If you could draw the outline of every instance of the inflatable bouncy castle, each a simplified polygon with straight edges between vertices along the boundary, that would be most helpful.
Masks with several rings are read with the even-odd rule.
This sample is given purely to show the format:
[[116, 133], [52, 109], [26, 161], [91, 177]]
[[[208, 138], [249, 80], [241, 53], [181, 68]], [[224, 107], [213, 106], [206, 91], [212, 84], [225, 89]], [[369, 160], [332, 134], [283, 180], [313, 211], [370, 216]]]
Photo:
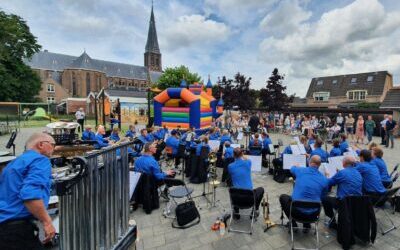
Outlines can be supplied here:
[[223, 113], [223, 107], [217, 105], [222, 103], [222, 99], [219, 104], [212, 94], [212, 85], [209, 78], [206, 88], [206, 92], [204, 91], [204, 87], [202, 84], [194, 83], [193, 85], [187, 86], [186, 82], [183, 79], [179, 88], [169, 88], [154, 97], [154, 125], [159, 126], [165, 126], [169, 129], [177, 129], [175, 128], [188, 129], [189, 127], [193, 127], [196, 129], [207, 129], [211, 127], [213, 118], [218, 118]]

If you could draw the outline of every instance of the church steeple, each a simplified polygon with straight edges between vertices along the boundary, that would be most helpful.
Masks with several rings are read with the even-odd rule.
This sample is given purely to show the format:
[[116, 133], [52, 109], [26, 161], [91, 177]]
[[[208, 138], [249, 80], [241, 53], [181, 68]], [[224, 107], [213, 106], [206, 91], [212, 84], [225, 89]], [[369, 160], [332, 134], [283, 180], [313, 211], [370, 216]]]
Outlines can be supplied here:
[[149, 26], [148, 35], [145, 49], [144, 58], [144, 66], [153, 71], [162, 71], [161, 54], [158, 43], [158, 41], [156, 29], [155, 20], [153, 8], [153, 3], [152, 5]]

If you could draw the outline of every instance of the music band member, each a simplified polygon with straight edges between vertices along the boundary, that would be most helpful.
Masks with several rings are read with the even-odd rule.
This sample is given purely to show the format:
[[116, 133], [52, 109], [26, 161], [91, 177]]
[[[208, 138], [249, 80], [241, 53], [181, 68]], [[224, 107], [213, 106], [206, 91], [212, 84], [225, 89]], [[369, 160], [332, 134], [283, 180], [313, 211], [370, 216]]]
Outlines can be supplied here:
[[363, 180], [363, 193], [370, 196], [373, 203], [377, 201], [381, 195], [383, 195], [386, 191], [386, 190], [382, 183], [380, 174], [377, 166], [371, 163], [372, 157], [370, 150], [361, 150], [359, 157], [360, 157], [360, 162], [356, 164], [355, 169], [361, 173]]
[[96, 135], [95, 136], [96, 143], [94, 144], [94, 148], [96, 149], [100, 149], [106, 147], [110, 145], [109, 140], [104, 137], [105, 133], [105, 129], [104, 126], [100, 125], [99, 124]]
[[[255, 206], [256, 212], [255, 210], [256, 217], [258, 216], [259, 212], [258, 212], [261, 201], [264, 194], [264, 188], [260, 187], [253, 189], [253, 185], [251, 177], [251, 161], [243, 157], [243, 151], [239, 148], [234, 148], [234, 155], [235, 161], [228, 166], [228, 171], [230, 175], [233, 187], [243, 189], [253, 190], [254, 194], [255, 198]], [[238, 209], [235, 209], [235, 212], [238, 213]], [[237, 218], [238, 218], [238, 215], [233, 215]]]
[[175, 166], [177, 166], [179, 165], [178, 148], [179, 150], [180, 141], [178, 137], [177, 131], [176, 130], [172, 130], [171, 132], [171, 136], [167, 138], [166, 143], [166, 147], [172, 149], [171, 155], [175, 160]]
[[376, 165], [378, 167], [382, 182], [383, 186], [386, 188], [387, 188], [391, 187], [393, 183], [392, 182], [390, 175], [388, 173], [387, 166], [385, 162], [382, 158], [383, 156], [383, 150], [377, 147], [374, 147], [371, 149], [373, 160], [370, 162]]
[[131, 139], [133, 139], [136, 135], [135, 126], [133, 125], [129, 125], [128, 131], [126, 132], [125, 137], [127, 137]]
[[83, 131], [81, 139], [85, 141], [86, 140], [92, 140], [92, 141], [96, 140], [94, 132], [93, 133], [91, 125], [86, 125], [85, 127], [85, 131]]
[[141, 135], [138, 138], [143, 144], [151, 142], [153, 142], [152, 137], [149, 136], [147, 129], [141, 129], [140, 131]]
[[170, 177], [175, 175], [175, 174], [174, 170], [168, 170], [164, 173], [161, 169], [157, 161], [154, 159], [153, 154], [155, 154], [157, 149], [156, 150], [156, 145], [153, 143], [148, 142], [144, 146], [144, 153], [137, 159], [136, 160], [134, 164], [134, 171], [148, 174], [154, 176], [156, 180], [161, 181], [167, 177]]
[[321, 162], [328, 162], [328, 153], [320, 147], [323, 145], [323, 141], [319, 138], [318, 137], [315, 141], [314, 146], [314, 150], [311, 151], [310, 157], [317, 155], [321, 158]]
[[[327, 178], [320, 173], [318, 169], [321, 164], [321, 158], [317, 155], [313, 155], [310, 160], [309, 167], [301, 167], [293, 166], [290, 171], [296, 180], [293, 190], [292, 196], [286, 194], [282, 194], [279, 199], [282, 209], [289, 219], [291, 202], [296, 200], [307, 201], [321, 202], [321, 199], [325, 196], [327, 192], [328, 182]], [[306, 220], [315, 218], [317, 215], [315, 210], [311, 209], [295, 209], [291, 212], [298, 218], [301, 218]], [[306, 233], [311, 226], [307, 223], [303, 225], [303, 228]], [[292, 225], [297, 228], [297, 224], [293, 219]]]
[[120, 140], [119, 133], [120, 132], [118, 127], [114, 127], [112, 130], [110, 137], [110, 139], [115, 142], [121, 141]]
[[[337, 185], [337, 197], [327, 196], [322, 201], [324, 209], [326, 216], [331, 218], [335, 215], [333, 209], [338, 209], [339, 205], [339, 201], [343, 199], [348, 196], [362, 196], [362, 177], [360, 173], [354, 168], [356, 163], [356, 159], [352, 156], [344, 156], [342, 163], [344, 169], [336, 173], [328, 182], [328, 187], [329, 189], [333, 186]], [[334, 217], [331, 222], [330, 227], [336, 229], [337, 225]]]
[[329, 157], [334, 157], [343, 155], [342, 154], [342, 153], [340, 149], [340, 141], [338, 139], [334, 139], [333, 142], [333, 147], [330, 152], [329, 155]]
[[44, 249], [39, 239], [38, 230], [33, 220], [38, 220], [42, 223], [45, 235], [44, 243], [49, 242], [55, 235], [55, 229], [52, 224], [52, 221], [46, 210], [50, 198], [51, 180], [51, 164], [49, 158], [54, 150], [55, 141], [50, 135], [43, 133], [35, 133], [26, 142], [26, 151], [21, 155], [7, 165], [0, 173], [0, 249]]

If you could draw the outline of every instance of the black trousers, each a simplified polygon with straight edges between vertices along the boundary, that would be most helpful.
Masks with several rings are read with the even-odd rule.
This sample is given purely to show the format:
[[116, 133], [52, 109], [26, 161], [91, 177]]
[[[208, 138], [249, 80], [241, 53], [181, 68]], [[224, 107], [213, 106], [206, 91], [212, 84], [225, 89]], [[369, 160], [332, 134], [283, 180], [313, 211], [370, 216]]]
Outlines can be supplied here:
[[330, 196], [326, 196], [322, 201], [323, 206], [326, 216], [329, 216], [327, 217], [332, 218], [334, 215], [334, 209], [337, 210], [339, 206], [339, 200], [335, 197]]
[[[259, 187], [253, 190], [253, 191], [255, 198], [254, 196], [255, 200], [255, 207], [258, 212], [259, 208], [259, 207], [263, 197], [264, 193], [264, 189], [263, 187]], [[239, 212], [239, 209], [235, 207], [234, 209], [236, 214], [237, 213]]]
[[84, 119], [79, 119], [78, 118], [77, 123], [80, 124], [80, 127], [78, 127], [78, 132], [81, 132], [81, 129], [83, 133], [84, 129]]
[[[290, 216], [290, 209], [292, 201], [292, 197], [286, 194], [282, 194], [279, 199], [282, 209], [287, 217], [288, 219]], [[300, 220], [315, 220], [318, 215], [319, 214], [306, 214], [302, 212], [295, 209], [293, 209], [292, 213], [292, 217], [294, 217]], [[311, 225], [308, 223], [304, 223], [303, 226], [308, 228]], [[293, 222], [293, 226], [297, 226], [297, 224], [294, 219]]]
[[0, 250], [23, 250], [27, 249], [34, 250], [44, 249], [44, 248], [39, 239], [38, 234], [38, 229], [35, 224], [34, 224], [28, 220], [18, 220], [20, 221], [15, 221], [7, 223], [0, 224]]
[[382, 126], [380, 129], [381, 140], [381, 144], [386, 144], [386, 132]]

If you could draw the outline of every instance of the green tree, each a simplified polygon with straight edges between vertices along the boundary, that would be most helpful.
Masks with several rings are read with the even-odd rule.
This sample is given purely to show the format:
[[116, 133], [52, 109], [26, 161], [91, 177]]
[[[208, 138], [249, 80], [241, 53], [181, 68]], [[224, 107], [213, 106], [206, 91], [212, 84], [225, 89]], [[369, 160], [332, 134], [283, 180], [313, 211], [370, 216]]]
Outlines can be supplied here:
[[32, 102], [36, 100], [35, 96], [38, 94], [41, 88], [41, 83], [37, 74], [28, 66], [24, 64], [23, 59], [30, 59], [34, 54], [40, 50], [41, 46], [37, 44], [36, 37], [31, 34], [30, 30], [25, 21], [18, 16], [0, 11], [0, 101]]
[[188, 84], [192, 84], [195, 82], [200, 82], [201, 80], [200, 76], [196, 73], [193, 73], [189, 71], [188, 67], [181, 65], [181, 66], [173, 68], [166, 68], [161, 76], [158, 81], [158, 85], [157, 86], [161, 89], [165, 89], [169, 87], [179, 87], [182, 80], [183, 78]]

